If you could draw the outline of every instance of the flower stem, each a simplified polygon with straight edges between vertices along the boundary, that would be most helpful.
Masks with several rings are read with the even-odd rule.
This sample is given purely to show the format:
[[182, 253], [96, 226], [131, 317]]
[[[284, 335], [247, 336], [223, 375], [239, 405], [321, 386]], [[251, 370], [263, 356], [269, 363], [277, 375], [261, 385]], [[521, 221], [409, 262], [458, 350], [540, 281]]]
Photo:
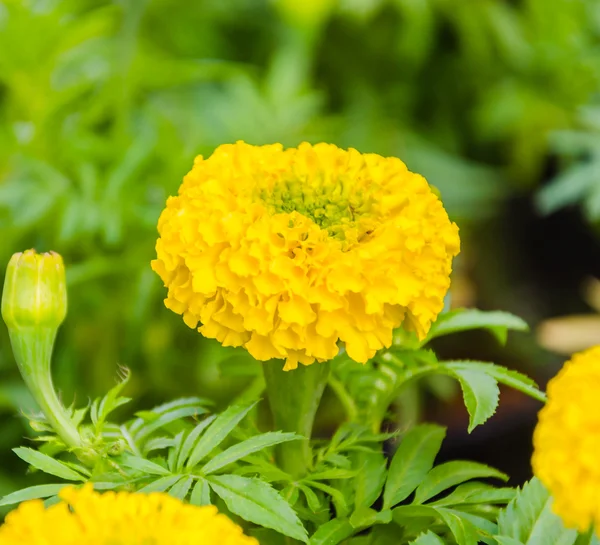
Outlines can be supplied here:
[[53, 385], [51, 373], [51, 355], [57, 328], [35, 327], [29, 328], [20, 328], [10, 331], [10, 336], [13, 352], [22, 376], [28, 388], [50, 424], [68, 447], [81, 447], [81, 438], [77, 429], [58, 397]]
[[277, 459], [281, 468], [295, 477], [303, 477], [312, 466], [312, 454], [310, 446], [310, 440], [315, 417], [329, 374], [330, 367], [328, 363], [317, 363], [290, 371], [283, 371], [280, 362], [270, 362], [263, 365], [263, 369], [266, 385], [266, 390], [275, 429], [287, 432], [294, 432], [304, 436], [303, 440], [287, 442], [278, 446]]

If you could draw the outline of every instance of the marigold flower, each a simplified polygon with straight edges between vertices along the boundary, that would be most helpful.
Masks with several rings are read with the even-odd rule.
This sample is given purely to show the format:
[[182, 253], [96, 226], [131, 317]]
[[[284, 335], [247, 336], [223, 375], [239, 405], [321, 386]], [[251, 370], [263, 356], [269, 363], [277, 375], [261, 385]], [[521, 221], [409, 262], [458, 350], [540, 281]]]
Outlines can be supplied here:
[[600, 450], [600, 412], [598, 406], [598, 393], [600, 389], [600, 345], [575, 355], [549, 383], [547, 388], [548, 402], [540, 412], [533, 439], [534, 447], [532, 462], [534, 472], [548, 489], [554, 498], [553, 509], [563, 520], [566, 526], [586, 531], [593, 522], [600, 529], [600, 466], [597, 461]]
[[198, 507], [186, 504], [163, 493], [148, 494], [121, 492], [108, 492], [101, 494], [94, 492], [90, 484], [81, 489], [67, 488], [60, 493], [62, 501], [46, 509], [40, 499], [25, 502], [7, 516], [5, 524], [0, 529], [0, 545], [114, 545], [118, 544], [137, 545], [155, 544], [162, 545], [259, 545], [256, 540], [243, 534], [242, 529], [223, 514], [219, 514], [214, 506]]
[[403, 325], [423, 338], [442, 307], [450, 282], [451, 260], [459, 251], [458, 228], [450, 222], [442, 204], [422, 176], [409, 172], [400, 159], [343, 150], [328, 144], [302, 144], [297, 148], [284, 149], [280, 144], [253, 146], [241, 142], [219, 146], [208, 160], [197, 156], [192, 170], [186, 175], [177, 197], [170, 197], [158, 223], [157, 259], [151, 263], [168, 288], [166, 307], [182, 315], [186, 324], [208, 337], [218, 339], [224, 346], [243, 346], [257, 359], [286, 358], [285, 370], [332, 358], [338, 353], [338, 341], [344, 342], [350, 358], [365, 363], [378, 349], [391, 344], [393, 329]]

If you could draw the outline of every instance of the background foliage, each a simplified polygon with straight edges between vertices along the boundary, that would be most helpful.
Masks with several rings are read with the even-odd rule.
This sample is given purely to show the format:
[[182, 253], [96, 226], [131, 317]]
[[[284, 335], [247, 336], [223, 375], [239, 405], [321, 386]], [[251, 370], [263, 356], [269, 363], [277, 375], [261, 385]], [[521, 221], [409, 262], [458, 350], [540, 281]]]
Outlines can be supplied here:
[[[399, 156], [439, 188], [452, 218], [461, 225], [464, 249], [457, 268], [452, 297], [461, 304], [510, 309], [535, 324], [544, 317], [587, 309], [577, 293], [586, 275], [600, 274], [600, 263], [589, 256], [597, 245], [594, 225], [600, 218], [600, 53], [600, 4], [594, 0], [483, 0], [476, 2], [449, 0], [199, 0], [3, 0], [0, 4], [0, 264], [7, 263], [11, 253], [30, 247], [58, 250], [68, 263], [70, 310], [56, 348], [56, 378], [65, 398], [100, 395], [113, 385], [118, 363], [134, 370], [127, 394], [145, 404], [191, 395], [209, 396], [221, 406], [237, 395], [256, 373], [256, 366], [243, 351], [225, 350], [190, 330], [162, 306], [163, 288], [149, 267], [156, 235], [156, 221], [167, 196], [174, 193], [197, 153], [208, 155], [220, 143], [242, 139], [255, 144], [279, 141], [286, 145], [324, 140], [370, 152]], [[14, 416], [18, 407], [31, 407], [12, 357], [5, 328], [0, 328], [0, 495], [22, 484], [23, 465], [9, 451], [28, 432], [24, 420]], [[521, 339], [502, 363], [524, 366], [549, 359], [530, 342]], [[443, 342], [438, 348], [449, 357], [486, 357], [475, 336], [467, 350]], [[456, 389], [441, 381], [430, 386], [438, 395], [452, 396]], [[320, 417], [320, 426], [328, 428], [336, 410]], [[406, 418], [415, 417], [415, 402], [404, 412]], [[572, 204], [577, 208], [541, 219]]]

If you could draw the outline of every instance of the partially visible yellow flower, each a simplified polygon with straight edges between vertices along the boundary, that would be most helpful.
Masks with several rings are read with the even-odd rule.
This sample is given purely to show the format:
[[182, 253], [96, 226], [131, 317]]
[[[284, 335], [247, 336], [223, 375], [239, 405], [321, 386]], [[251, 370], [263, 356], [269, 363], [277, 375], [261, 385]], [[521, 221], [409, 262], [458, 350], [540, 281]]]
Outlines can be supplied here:
[[586, 531], [593, 522], [600, 530], [600, 407], [599, 403], [600, 385], [600, 345], [575, 355], [549, 383], [547, 391], [548, 401], [539, 414], [539, 420], [534, 433], [534, 450], [532, 462], [534, 472], [548, 489], [554, 498], [553, 509], [563, 520], [566, 526]]
[[302, 144], [297, 148], [283, 149], [282, 145], [253, 146], [240, 142], [218, 147], [210, 158], [197, 157], [191, 172], [186, 175], [177, 197], [170, 197], [158, 223], [157, 259], [151, 263], [168, 288], [167, 307], [183, 316], [185, 323], [208, 337], [218, 339], [224, 346], [243, 346], [257, 359], [286, 358], [285, 370], [332, 358], [338, 353], [338, 341], [344, 342], [350, 358], [364, 363], [380, 349], [391, 344], [393, 330], [403, 324], [423, 338], [442, 307], [450, 282], [451, 260], [459, 251], [458, 227], [449, 221], [442, 204], [422, 176], [410, 172], [399, 159], [343, 150], [328, 144]]
[[255, 539], [244, 535], [241, 528], [224, 515], [218, 514], [215, 506], [198, 507], [186, 504], [163, 493], [148, 494], [121, 492], [108, 492], [101, 494], [93, 491], [91, 485], [86, 485], [83, 489], [67, 488], [60, 493], [62, 501], [46, 509], [41, 500], [27, 501], [7, 515], [5, 524], [0, 527], [0, 545], [251, 545], [259, 545]]

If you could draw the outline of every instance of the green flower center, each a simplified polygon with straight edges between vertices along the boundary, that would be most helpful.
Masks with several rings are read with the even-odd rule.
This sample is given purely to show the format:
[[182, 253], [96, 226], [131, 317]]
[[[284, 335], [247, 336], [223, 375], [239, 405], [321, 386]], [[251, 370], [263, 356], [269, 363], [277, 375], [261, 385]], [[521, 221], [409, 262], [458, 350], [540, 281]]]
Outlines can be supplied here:
[[361, 231], [366, 230], [360, 228], [371, 214], [374, 200], [370, 191], [356, 191], [355, 185], [349, 180], [340, 178], [334, 181], [323, 183], [304, 183], [297, 179], [277, 182], [272, 189], [261, 189], [258, 196], [269, 208], [274, 213], [287, 213], [296, 212], [310, 219], [322, 229], [327, 231], [329, 236], [345, 241], [348, 229], [357, 228]]

